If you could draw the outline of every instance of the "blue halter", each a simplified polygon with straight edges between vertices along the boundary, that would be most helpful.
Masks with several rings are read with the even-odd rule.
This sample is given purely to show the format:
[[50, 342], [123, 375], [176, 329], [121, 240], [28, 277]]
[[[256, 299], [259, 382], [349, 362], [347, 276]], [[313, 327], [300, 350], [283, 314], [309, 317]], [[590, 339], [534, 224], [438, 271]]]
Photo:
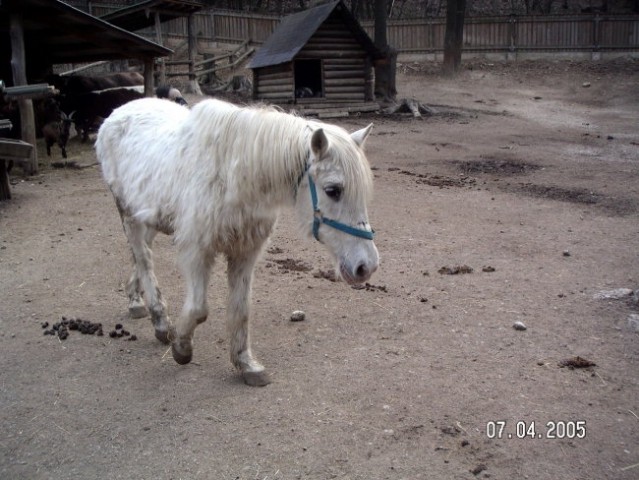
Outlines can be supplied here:
[[308, 172], [308, 164], [305, 172], [308, 176], [309, 185], [314, 215], [312, 231], [315, 239], [319, 241], [319, 228], [322, 223], [350, 235], [369, 240], [373, 240], [374, 236], [374, 232], [372, 231], [356, 228], [332, 219], [324, 217], [318, 205], [318, 198], [315, 184], [312, 178]]

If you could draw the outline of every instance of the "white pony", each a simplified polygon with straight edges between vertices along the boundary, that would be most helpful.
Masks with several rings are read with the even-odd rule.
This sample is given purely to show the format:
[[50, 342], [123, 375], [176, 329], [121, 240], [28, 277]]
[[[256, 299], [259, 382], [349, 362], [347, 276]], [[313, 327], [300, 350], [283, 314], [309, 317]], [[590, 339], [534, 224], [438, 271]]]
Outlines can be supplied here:
[[[208, 316], [207, 289], [211, 268], [218, 252], [227, 257], [229, 293], [227, 312], [231, 360], [249, 385], [265, 385], [270, 382], [264, 368], [252, 354], [249, 335], [249, 308], [252, 277], [255, 263], [273, 229], [280, 209], [288, 204], [294, 206], [303, 231], [314, 235], [337, 259], [337, 270], [348, 284], [365, 282], [378, 267], [379, 259], [369, 224], [366, 205], [372, 192], [372, 175], [362, 147], [372, 125], [350, 135], [340, 127], [305, 119], [268, 108], [242, 108], [217, 100], [204, 100], [191, 109], [159, 99], [147, 98], [130, 102], [114, 111], [103, 123], [97, 137], [96, 150], [105, 180], [113, 193], [132, 252], [135, 269], [126, 287], [131, 317], [151, 315], [156, 337], [164, 343], [172, 343], [172, 356], [181, 365], [192, 359], [194, 329]], [[174, 325], [169, 320], [153, 269], [152, 242], [158, 231], [174, 235], [179, 264], [186, 280], [186, 299], [179, 319]]]

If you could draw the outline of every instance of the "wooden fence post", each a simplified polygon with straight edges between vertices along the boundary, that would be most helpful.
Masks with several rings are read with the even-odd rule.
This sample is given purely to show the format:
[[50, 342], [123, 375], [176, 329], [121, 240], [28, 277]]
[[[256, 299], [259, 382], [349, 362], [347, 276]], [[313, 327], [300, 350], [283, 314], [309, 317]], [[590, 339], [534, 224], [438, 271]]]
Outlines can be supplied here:
[[144, 95], [147, 97], [152, 97], [154, 94], [154, 58], [148, 57], [144, 59]]
[[[156, 41], [159, 45], [163, 45], [163, 41], [162, 30], [160, 19], [160, 14], [157, 10], [154, 13]], [[158, 85], [166, 85], [166, 69], [165, 62], [164, 58], [158, 58], [159, 68], [159, 72]]]
[[600, 60], [601, 56], [600, 50], [601, 34], [601, 17], [597, 13], [593, 19], [593, 50], [591, 56], [591, 60]]
[[507, 60], [516, 60], [517, 56], [517, 18], [515, 14], [511, 14], [509, 20], [510, 42], [509, 50], [507, 54]]
[[[11, 60], [11, 64], [13, 75], [14, 86], [27, 85], [23, 23], [23, 19], [21, 14], [11, 14], [10, 19], [10, 36], [12, 53]], [[20, 112], [21, 126], [21, 138], [28, 143], [33, 145], [30, 162], [24, 164], [23, 169], [25, 174], [32, 175], [38, 173], [38, 164], [36, 148], [36, 143], [35, 120], [34, 116], [33, 103], [31, 99], [19, 98], [18, 103]]]
[[215, 23], [215, 14], [214, 10], [211, 10], [210, 17], [210, 26], [211, 24], [210, 36], [213, 42], [217, 42], [216, 32]]
[[194, 63], [197, 52], [197, 39], [194, 26], [194, 15], [190, 14], [188, 17], [188, 54], [189, 64], [188, 87], [184, 90], [188, 93], [202, 95], [202, 92], [198, 83], [195, 71], [195, 67]]

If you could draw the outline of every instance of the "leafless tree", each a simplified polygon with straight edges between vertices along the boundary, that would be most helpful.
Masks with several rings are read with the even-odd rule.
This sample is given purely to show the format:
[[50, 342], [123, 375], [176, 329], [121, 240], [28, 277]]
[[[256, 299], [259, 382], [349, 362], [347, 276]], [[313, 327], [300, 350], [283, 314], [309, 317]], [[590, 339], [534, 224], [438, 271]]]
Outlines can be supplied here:
[[443, 71], [445, 74], [452, 75], [456, 74], [461, 64], [461, 60], [463, 43], [463, 33], [466, 5], [466, 0], [447, 0], [446, 25], [444, 44], [444, 50]]
[[383, 54], [383, 58], [376, 61], [375, 68], [375, 94], [382, 102], [389, 102], [395, 100], [396, 94], [396, 72], [397, 50], [388, 44], [387, 35], [388, 0], [375, 0], [374, 6], [375, 10], [374, 42], [376, 46]]

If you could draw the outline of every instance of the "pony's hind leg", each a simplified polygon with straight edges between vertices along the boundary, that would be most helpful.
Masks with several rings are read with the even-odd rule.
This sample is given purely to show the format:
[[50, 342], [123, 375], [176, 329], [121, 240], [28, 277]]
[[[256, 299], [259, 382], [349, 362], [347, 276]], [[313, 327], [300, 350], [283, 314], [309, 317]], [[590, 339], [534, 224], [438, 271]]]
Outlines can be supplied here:
[[245, 384], [252, 386], [264, 386], [271, 383], [263, 365], [255, 359], [251, 351], [249, 323], [250, 319], [250, 302], [252, 278], [255, 262], [259, 254], [259, 249], [246, 256], [229, 256], [228, 263], [229, 298], [227, 312], [227, 325], [230, 337], [230, 354], [232, 363], [240, 370]]
[[193, 352], [193, 335], [197, 325], [206, 321], [208, 314], [207, 292], [211, 268], [213, 264], [214, 254], [206, 251], [200, 251], [196, 253], [186, 252], [181, 254], [180, 263], [186, 282], [186, 299], [180, 316], [174, 327], [171, 328], [172, 352], [175, 361], [179, 364], [186, 364], [191, 361]]
[[144, 293], [147, 307], [150, 312], [156, 338], [164, 343], [168, 343], [168, 318], [166, 312], [166, 305], [163, 300], [153, 269], [153, 265], [151, 245], [155, 232], [129, 216], [123, 214], [122, 223], [132, 251], [135, 267], [135, 271], [127, 285], [127, 290], [130, 300], [129, 308], [140, 304], [140, 293]]
[[[126, 290], [129, 301], [129, 316], [134, 319], [146, 317], [150, 314], [144, 302], [143, 297], [144, 292], [141, 286], [137, 267], [134, 267], [134, 270], [126, 286]], [[152, 251], [152, 243], [157, 233], [156, 230], [147, 227], [145, 233], [145, 239], [147, 247]], [[133, 259], [135, 266], [135, 256]]]

